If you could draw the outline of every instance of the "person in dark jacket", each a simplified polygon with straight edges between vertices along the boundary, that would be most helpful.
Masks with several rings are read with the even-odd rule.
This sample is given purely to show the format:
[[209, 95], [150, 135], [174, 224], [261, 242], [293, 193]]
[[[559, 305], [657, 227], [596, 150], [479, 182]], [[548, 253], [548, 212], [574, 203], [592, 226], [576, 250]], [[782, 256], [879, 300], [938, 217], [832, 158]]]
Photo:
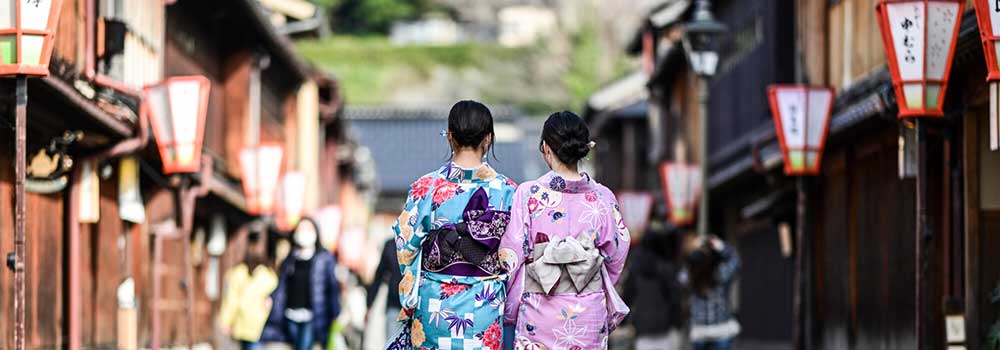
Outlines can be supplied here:
[[678, 265], [676, 261], [679, 246], [677, 234], [670, 234], [653, 231], [644, 235], [629, 262], [629, 267], [624, 286], [623, 300], [632, 308], [629, 318], [636, 332], [635, 350], [662, 350], [681, 349], [682, 334], [680, 330], [683, 326], [681, 307], [681, 290], [678, 280]]
[[332, 254], [316, 243], [318, 227], [314, 221], [305, 217], [297, 227], [293, 236], [294, 246], [288, 257], [283, 261], [279, 269], [279, 279], [278, 286], [272, 294], [273, 305], [262, 336], [262, 341], [289, 343], [296, 350], [308, 350], [315, 344], [326, 347], [332, 323], [340, 313], [340, 288], [335, 275], [335, 259]]
[[[385, 316], [386, 330], [387, 336], [393, 334], [401, 324], [397, 319], [401, 309], [398, 287], [402, 279], [402, 275], [398, 267], [399, 265], [396, 255], [396, 247], [394, 239], [388, 239], [384, 245], [379, 263], [375, 272], [374, 279], [367, 289], [366, 301], [368, 310], [370, 310], [374, 302], [379, 289], [383, 284], [387, 285], [388, 292]], [[366, 325], [369, 318], [366, 313]]]

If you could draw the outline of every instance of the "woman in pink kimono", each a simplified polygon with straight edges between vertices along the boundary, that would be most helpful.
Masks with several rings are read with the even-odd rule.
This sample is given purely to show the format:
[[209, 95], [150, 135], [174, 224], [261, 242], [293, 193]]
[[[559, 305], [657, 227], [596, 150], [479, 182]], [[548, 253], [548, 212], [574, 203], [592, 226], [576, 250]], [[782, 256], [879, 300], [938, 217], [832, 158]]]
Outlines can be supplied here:
[[587, 155], [593, 146], [588, 129], [582, 119], [570, 112], [560, 112], [550, 116], [544, 124], [540, 151], [552, 171], [538, 179], [521, 184], [515, 194], [511, 212], [511, 220], [501, 241], [500, 255], [511, 274], [505, 310], [505, 323], [515, 326], [514, 348], [528, 350], [581, 350], [606, 349], [610, 331], [624, 315], [611, 313], [619, 319], [610, 316], [606, 300], [615, 292], [613, 286], [622, 271], [629, 245], [629, 232], [623, 223], [618, 204], [613, 193], [578, 170], [578, 162]]

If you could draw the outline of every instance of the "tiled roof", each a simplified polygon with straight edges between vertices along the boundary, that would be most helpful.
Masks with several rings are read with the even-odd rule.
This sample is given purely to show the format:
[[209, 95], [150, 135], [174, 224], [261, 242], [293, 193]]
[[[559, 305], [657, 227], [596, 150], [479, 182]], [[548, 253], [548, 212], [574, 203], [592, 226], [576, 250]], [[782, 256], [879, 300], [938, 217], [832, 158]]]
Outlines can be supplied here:
[[[353, 106], [349, 105], [345, 107], [344, 118], [348, 120], [401, 119], [442, 120], [446, 120], [451, 107], [447, 105], [433, 106]], [[516, 108], [500, 105], [502, 106], [488, 106], [496, 121], [513, 120], [520, 116], [520, 112]]]
[[[451, 154], [446, 140], [439, 132], [447, 127], [446, 122], [447, 108], [424, 108], [409, 110], [394, 108], [370, 108], [346, 107], [345, 114], [358, 141], [369, 149], [375, 162], [378, 185], [382, 193], [404, 193], [412, 182], [421, 176], [435, 170], [449, 160]], [[528, 135], [509, 142], [498, 142], [495, 146], [496, 160], [490, 154], [489, 161], [499, 172], [518, 182], [523, 181], [527, 176], [525, 164], [533, 160], [527, 158], [535, 156], [530, 145], [536, 141]], [[499, 123], [514, 122], [516, 118], [511, 114], [499, 116], [494, 114]]]

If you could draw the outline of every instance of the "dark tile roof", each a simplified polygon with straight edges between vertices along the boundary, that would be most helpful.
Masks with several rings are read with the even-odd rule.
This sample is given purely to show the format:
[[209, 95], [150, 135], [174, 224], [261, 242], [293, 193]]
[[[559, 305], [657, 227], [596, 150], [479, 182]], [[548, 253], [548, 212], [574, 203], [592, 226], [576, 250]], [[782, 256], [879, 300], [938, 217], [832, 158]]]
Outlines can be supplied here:
[[[452, 106], [443, 105], [439, 106], [346, 106], [345, 111], [344, 118], [348, 120], [364, 120], [375, 119], [379, 120], [394, 119], [446, 120], [451, 107]], [[495, 119], [499, 121], [505, 121], [514, 120], [522, 115], [514, 106], [488, 106]]]
[[[353, 107], [347, 106], [345, 112], [345, 119], [350, 120], [351, 128], [359, 143], [369, 149], [375, 162], [379, 190], [384, 194], [397, 194], [405, 192], [413, 181], [423, 175], [435, 170], [450, 159], [450, 151], [446, 140], [439, 132], [447, 127], [446, 122], [447, 108], [425, 108], [411, 109], [372, 107]], [[525, 166], [536, 154], [531, 152], [535, 137], [525, 134], [513, 142], [498, 142], [495, 146], [496, 160], [490, 155], [489, 162], [501, 173], [518, 182], [525, 181], [529, 167]], [[495, 117], [499, 122], [511, 123], [520, 128], [520, 124], [513, 113], [499, 114], [500, 108], [494, 109]]]

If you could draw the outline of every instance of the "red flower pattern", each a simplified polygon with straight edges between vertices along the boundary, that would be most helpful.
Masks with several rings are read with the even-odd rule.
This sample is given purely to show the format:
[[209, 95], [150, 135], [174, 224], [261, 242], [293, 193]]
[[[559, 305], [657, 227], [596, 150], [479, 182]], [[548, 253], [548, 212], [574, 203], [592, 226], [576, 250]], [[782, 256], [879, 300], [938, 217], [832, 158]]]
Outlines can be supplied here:
[[444, 183], [439, 184], [435, 184], [436, 188], [434, 191], [432, 202], [439, 205], [452, 198], [456, 194], [459, 187], [457, 183], [451, 182], [446, 181], [448, 180], [438, 179]]
[[411, 187], [410, 196], [414, 198], [422, 198], [427, 194], [434, 179], [430, 176], [424, 176], [417, 180]]
[[593, 192], [587, 192], [585, 195], [585, 199], [589, 202], [593, 202], [597, 201], [598, 197], [597, 193], [592, 191]]
[[500, 350], [502, 345], [501, 338], [501, 328], [499, 322], [495, 322], [486, 329], [482, 335], [482, 342], [485, 347], [491, 350]]
[[458, 283], [444, 283], [440, 286], [443, 295], [447, 297], [451, 297], [466, 290], [468, 287], [467, 285]]

